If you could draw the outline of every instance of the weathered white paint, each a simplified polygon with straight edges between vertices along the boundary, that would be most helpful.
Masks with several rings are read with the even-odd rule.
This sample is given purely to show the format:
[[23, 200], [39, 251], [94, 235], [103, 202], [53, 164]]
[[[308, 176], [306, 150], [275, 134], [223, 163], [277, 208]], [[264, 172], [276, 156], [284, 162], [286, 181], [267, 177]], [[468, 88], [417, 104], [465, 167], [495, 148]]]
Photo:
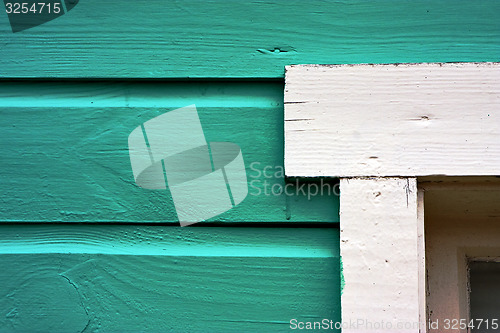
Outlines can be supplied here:
[[[345, 332], [384, 331], [381, 322], [404, 325], [396, 329], [417, 332], [427, 332], [427, 320], [468, 318], [466, 269], [468, 256], [500, 255], [498, 225], [487, 227], [492, 218], [498, 221], [500, 214], [498, 204], [500, 197], [496, 187], [497, 179], [490, 177], [468, 178], [463, 176], [500, 176], [500, 63], [457, 63], [449, 64], [348, 65], [300, 65], [287, 67], [285, 94], [285, 166], [287, 176], [330, 176], [341, 177], [340, 221], [341, 225], [341, 251], [345, 284], [342, 297], [342, 318]], [[462, 176], [454, 178], [424, 177], [417, 193], [416, 177], [433, 175]], [[471, 218], [491, 233], [487, 237], [471, 224]], [[459, 234], [452, 221], [462, 221], [467, 233]], [[478, 196], [462, 193], [464, 187], [484, 193]], [[435, 193], [445, 194], [445, 200], [435, 200]], [[488, 239], [480, 251], [481, 239]], [[362, 326], [353, 327], [349, 324], [361, 322]], [[451, 221], [444, 227], [440, 220]], [[429, 222], [432, 230], [426, 230]]]
[[[417, 200], [416, 178], [341, 178], [340, 183], [341, 198], [340, 202], [341, 240], [341, 252], [345, 284], [342, 295], [342, 321], [345, 325], [343, 332], [380, 332], [387, 331], [378, 325], [390, 323], [394, 329], [401, 323], [403, 328], [394, 330], [400, 332], [419, 332], [419, 270]], [[354, 327], [349, 324], [361, 322], [367, 325]], [[405, 328], [404, 324], [411, 325]], [[372, 323], [371, 328], [367, 323]]]
[[299, 65], [287, 67], [285, 94], [285, 167], [287, 176], [331, 176], [346, 177], [369, 176], [417, 176], [441, 174], [446, 175], [500, 175], [500, 73], [500, 63], [451, 63], [447, 64], [350, 65]]

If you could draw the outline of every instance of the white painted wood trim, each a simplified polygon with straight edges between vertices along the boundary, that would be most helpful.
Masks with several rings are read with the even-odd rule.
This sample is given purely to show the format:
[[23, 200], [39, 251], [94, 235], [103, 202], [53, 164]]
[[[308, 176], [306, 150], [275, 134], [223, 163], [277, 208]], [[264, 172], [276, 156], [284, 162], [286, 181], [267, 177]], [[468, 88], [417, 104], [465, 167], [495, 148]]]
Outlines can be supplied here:
[[463, 63], [433, 64], [376, 65], [296, 65], [286, 67], [285, 106], [285, 171], [287, 176], [323, 176], [346, 177], [381, 176], [402, 176], [409, 177], [431, 175], [500, 175], [500, 63]]
[[340, 202], [341, 249], [345, 285], [342, 296], [342, 314], [343, 332], [385, 331], [384, 327], [352, 327], [351, 323], [361, 321], [374, 323], [417, 324], [410, 328], [395, 328], [400, 332], [427, 332], [427, 293], [424, 218], [424, 187], [417, 192], [416, 176], [500, 176], [500, 63], [439, 63], [433, 64], [352, 65], [295, 65], [286, 68], [285, 100], [285, 172], [287, 176], [315, 177], [320, 176], [340, 177], [341, 197]]
[[[340, 185], [341, 253], [345, 285], [341, 297], [343, 332], [379, 332], [388, 331], [390, 324], [393, 332], [419, 332], [420, 309], [419, 302], [419, 278], [421, 267], [418, 232], [417, 189], [416, 178], [341, 178]], [[352, 323], [365, 323], [365, 325], [353, 326]]]
[[419, 319], [420, 333], [424, 333], [427, 332], [427, 302], [426, 298], [427, 294], [426, 267], [425, 242], [425, 224], [424, 197], [425, 193], [423, 189], [419, 188], [417, 190], [417, 235], [418, 239], [417, 243], [418, 263], [418, 275]]

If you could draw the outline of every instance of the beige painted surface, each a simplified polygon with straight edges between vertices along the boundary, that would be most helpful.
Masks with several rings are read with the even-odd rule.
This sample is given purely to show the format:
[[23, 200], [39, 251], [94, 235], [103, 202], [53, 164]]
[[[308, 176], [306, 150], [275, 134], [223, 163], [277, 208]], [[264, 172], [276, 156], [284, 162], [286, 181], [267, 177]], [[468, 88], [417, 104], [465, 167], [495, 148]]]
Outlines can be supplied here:
[[[389, 330], [388, 324], [395, 332], [419, 332], [419, 264], [416, 178], [343, 178], [340, 182], [341, 199], [340, 204], [341, 252], [345, 285], [342, 295], [342, 321], [345, 326], [342, 332], [379, 332]], [[350, 323], [362, 323], [356, 327]]]
[[[425, 226], [428, 294], [427, 299], [428, 318], [432, 322], [438, 321], [440, 328], [428, 332], [445, 332], [445, 320], [462, 319], [469, 320], [467, 263], [470, 258], [485, 258], [500, 257], [500, 178], [489, 177], [485, 178], [478, 178], [453, 178], [446, 180], [442, 179], [438, 182], [424, 182], [419, 185], [425, 191]], [[465, 329], [448, 331], [466, 333]]]
[[335, 176], [339, 177], [388, 176], [465, 175], [500, 175], [500, 73], [500, 63], [424, 63], [420, 64], [376, 65], [297, 65], [287, 67], [285, 93], [285, 168], [287, 176]]

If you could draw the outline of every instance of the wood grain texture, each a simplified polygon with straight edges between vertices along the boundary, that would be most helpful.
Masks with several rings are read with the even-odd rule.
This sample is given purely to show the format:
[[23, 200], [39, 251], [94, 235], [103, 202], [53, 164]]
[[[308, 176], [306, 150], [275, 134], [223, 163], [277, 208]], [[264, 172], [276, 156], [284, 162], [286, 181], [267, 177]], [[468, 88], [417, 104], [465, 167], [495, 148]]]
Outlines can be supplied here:
[[0, 274], [0, 325], [2, 332], [240, 332], [288, 332], [291, 318], [314, 320], [326, 318], [336, 321], [340, 321], [340, 299], [339, 244], [338, 229], [248, 228], [204, 228], [61, 225], [5, 225], [0, 228], [0, 264], [3, 268]]
[[169, 191], [149, 190], [138, 187], [134, 181], [128, 151], [128, 134], [144, 122], [168, 111], [191, 104], [196, 104], [207, 142], [234, 142], [241, 148], [248, 176], [249, 194], [243, 202], [233, 209], [209, 220], [213, 222], [338, 222], [338, 195], [328, 195], [308, 197], [293, 182], [288, 195], [278, 193], [285, 185], [283, 166], [283, 87], [282, 83], [264, 82], [116, 82], [5, 82], [0, 84], [0, 153], [2, 157], [0, 161], [0, 221], [23, 222], [150, 222], [177, 223], [177, 217]]
[[287, 70], [285, 97], [285, 164], [287, 176], [329, 176], [350, 177], [361, 176], [500, 175], [500, 63], [458, 63], [454, 64], [412, 64], [388, 65], [290, 66]]
[[360, 326], [348, 326], [341, 332], [380, 332], [389, 331], [389, 324], [396, 332], [419, 332], [419, 270], [420, 261], [418, 248], [417, 219], [417, 193], [416, 178], [342, 178], [340, 183], [342, 196], [341, 205], [341, 215], [340, 246], [345, 284], [341, 295], [342, 309], [342, 321], [347, 323], [361, 321]]
[[495, 0], [473, 1], [434, 1], [428, 0], [410, 1], [317, 1], [313, 2], [276, 0], [272, 1], [235, 1], [211, 0], [126, 2], [117, 0], [89, 0], [81, 2], [69, 13], [57, 19], [32, 29], [12, 34], [6, 14], [0, 17], [0, 77], [101, 78], [149, 78], [238, 77], [243, 78], [268, 77], [284, 77], [284, 65], [307, 63], [328, 64], [475, 61], [498, 61], [500, 53], [500, 3]]

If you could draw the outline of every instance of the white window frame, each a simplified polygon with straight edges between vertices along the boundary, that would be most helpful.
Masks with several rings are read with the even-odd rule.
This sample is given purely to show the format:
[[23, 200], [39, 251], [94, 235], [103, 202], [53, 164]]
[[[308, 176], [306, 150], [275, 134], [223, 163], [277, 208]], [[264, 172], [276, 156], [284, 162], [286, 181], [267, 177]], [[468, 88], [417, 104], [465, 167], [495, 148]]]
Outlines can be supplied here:
[[[286, 67], [285, 102], [285, 172], [288, 177], [340, 177], [340, 212], [341, 252], [345, 284], [341, 298], [343, 332], [383, 331], [382, 323], [401, 324], [419, 323], [415, 326], [400, 328], [400, 332], [426, 332], [426, 295], [423, 191], [417, 188], [417, 177], [437, 175], [452, 176], [500, 176], [500, 63], [421, 63], [423, 64], [361, 65], [295, 65]], [[353, 325], [359, 320], [364, 321], [364, 326]]]

